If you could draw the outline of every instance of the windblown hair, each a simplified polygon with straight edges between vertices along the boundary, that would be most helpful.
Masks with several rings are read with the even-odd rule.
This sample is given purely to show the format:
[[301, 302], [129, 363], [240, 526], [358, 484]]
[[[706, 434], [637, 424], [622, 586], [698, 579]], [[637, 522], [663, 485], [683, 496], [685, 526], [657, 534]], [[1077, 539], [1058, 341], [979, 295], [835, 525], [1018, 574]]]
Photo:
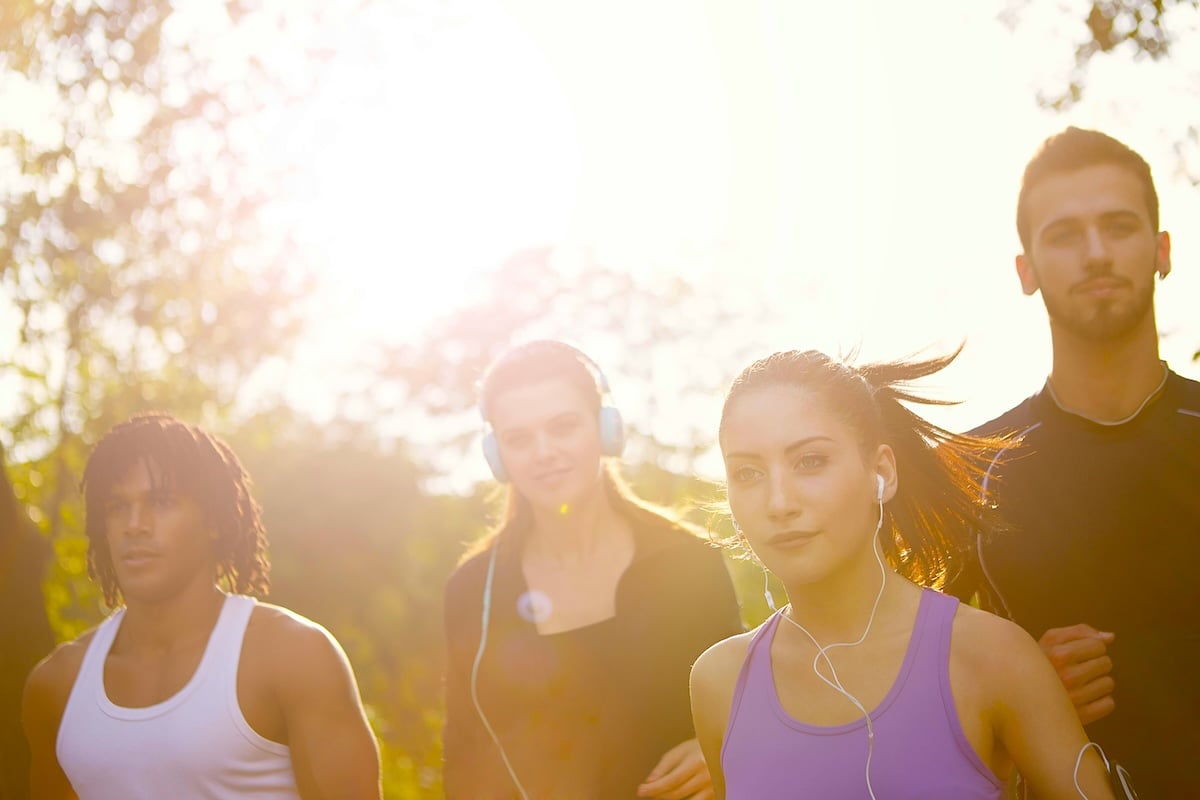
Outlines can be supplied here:
[[[515, 347], [500, 356], [485, 372], [479, 384], [479, 405], [485, 421], [489, 419], [495, 398], [503, 392], [553, 379], [564, 379], [581, 391], [595, 413], [599, 414], [603, 393], [596, 368], [581, 351], [565, 343], [552, 340], [539, 340]], [[601, 480], [608, 500], [614, 509], [635, 524], [666, 525], [695, 533], [667, 511], [639, 498], [621, 475], [616, 461], [610, 458], [602, 467]], [[499, 540], [516, 542], [523, 538], [533, 525], [533, 511], [529, 502], [510, 484], [504, 488], [500, 520], [492, 530], [471, 545], [461, 558], [460, 563], [496, 545]]]
[[791, 351], [775, 353], [750, 365], [733, 382], [725, 400], [720, 423], [723, 434], [730, 408], [743, 393], [766, 386], [793, 386], [816, 394], [855, 431], [864, 456], [885, 443], [894, 451], [900, 480], [895, 498], [885, 506], [885, 522], [881, 542], [886, 559], [898, 573], [920, 585], [941, 589], [966, 599], [983, 587], [979, 577], [975, 543], [981, 524], [993, 524], [991, 510], [983, 507], [981, 482], [995, 455], [1013, 443], [1007, 439], [956, 434], [939, 427], [910, 410], [903, 404], [952, 405], [953, 401], [930, 399], [914, 392], [911, 383], [940, 371], [957, 357], [961, 349], [940, 358], [851, 366], [817, 351]]
[[113, 486], [138, 462], [153, 463], [164, 486], [160, 487], [193, 498], [216, 533], [217, 579], [233, 592], [265, 596], [269, 589], [269, 564], [266, 553], [267, 537], [258, 505], [251, 495], [251, 479], [228, 444], [197, 427], [162, 412], [139, 414], [113, 427], [95, 447], [86, 466], [81, 487], [84, 495], [89, 574], [102, 588], [106, 602], [111, 606], [119, 604], [121, 594], [106, 536], [105, 508]]
[[1099, 131], [1070, 127], [1045, 140], [1025, 168], [1018, 197], [1016, 224], [1024, 253], [1031, 253], [1032, 233], [1028, 216], [1028, 197], [1033, 188], [1050, 176], [1067, 173], [1102, 164], [1109, 164], [1125, 168], [1142, 183], [1145, 202], [1153, 230], [1157, 232], [1159, 228], [1159, 202], [1149, 165], [1140, 155], [1121, 142]]

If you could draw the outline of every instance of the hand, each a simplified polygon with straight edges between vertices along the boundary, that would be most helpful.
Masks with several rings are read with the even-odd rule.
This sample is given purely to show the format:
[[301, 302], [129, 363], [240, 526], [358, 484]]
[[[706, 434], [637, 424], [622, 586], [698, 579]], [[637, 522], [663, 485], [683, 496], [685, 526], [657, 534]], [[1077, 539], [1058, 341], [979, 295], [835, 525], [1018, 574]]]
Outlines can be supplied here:
[[1114, 682], [1111, 676], [1112, 661], [1105, 651], [1115, 638], [1115, 633], [1098, 631], [1085, 623], [1067, 627], [1050, 629], [1042, 635], [1038, 643], [1055, 668], [1075, 707], [1082, 724], [1087, 725], [1112, 713], [1115, 703], [1112, 696]]
[[714, 796], [711, 786], [711, 780], [697, 739], [692, 738], [674, 747], [665, 753], [638, 790], [638, 796], [668, 800], [711, 800]]

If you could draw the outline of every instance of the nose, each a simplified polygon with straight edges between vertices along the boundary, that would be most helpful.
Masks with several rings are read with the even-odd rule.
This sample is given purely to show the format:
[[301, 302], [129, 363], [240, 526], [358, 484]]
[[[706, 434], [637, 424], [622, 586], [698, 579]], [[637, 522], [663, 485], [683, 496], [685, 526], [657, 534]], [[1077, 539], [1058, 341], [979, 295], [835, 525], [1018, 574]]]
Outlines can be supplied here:
[[127, 533], [143, 533], [148, 530], [149, 524], [150, 512], [145, 504], [138, 502], [134, 502], [129, 504], [126, 515], [126, 520], [125, 529]]
[[533, 445], [533, 454], [536, 460], [541, 460], [547, 458], [552, 454], [554, 448], [552, 438], [548, 432], [544, 431], [538, 431], [534, 438]]
[[767, 511], [770, 518], [775, 521], [784, 521], [800, 514], [800, 506], [789, 482], [787, 472], [783, 470], [772, 470], [769, 475], [769, 491], [767, 507]]
[[1085, 252], [1086, 262], [1089, 267], [1107, 267], [1111, 261], [1111, 254], [1107, 243], [1098, 226], [1088, 226], [1085, 235]]

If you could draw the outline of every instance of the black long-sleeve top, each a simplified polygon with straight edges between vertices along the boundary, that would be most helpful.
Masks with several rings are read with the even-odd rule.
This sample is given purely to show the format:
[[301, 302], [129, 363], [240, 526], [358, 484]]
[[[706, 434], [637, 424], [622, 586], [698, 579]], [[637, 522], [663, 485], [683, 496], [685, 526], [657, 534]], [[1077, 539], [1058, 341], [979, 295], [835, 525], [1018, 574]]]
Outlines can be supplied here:
[[[692, 663], [709, 645], [743, 630], [736, 598], [721, 554], [708, 543], [671, 524], [634, 520], [635, 556], [617, 586], [615, 616], [594, 625], [544, 636], [519, 612], [518, 601], [527, 589], [521, 568], [519, 547], [508, 541], [498, 545], [487, 641], [479, 672], [477, 692], [483, 710], [531, 798], [619, 800], [636, 797], [636, 789], [667, 750], [694, 736], [687, 685]], [[470, 674], [480, 644], [482, 599], [490, 551], [483, 551], [460, 565], [447, 581], [445, 623], [448, 653], [446, 682], [445, 785], [448, 800], [508, 800], [519, 795], [471, 699]]]
[[1089, 736], [1129, 768], [1140, 795], [1146, 798], [1200, 798], [1200, 726], [1200, 681], [1195, 677], [1200, 661], [1200, 405], [1200, 384], [1171, 372], [1161, 393], [1134, 418], [1118, 425], [1101, 425], [1061, 409], [1045, 389], [978, 430], [985, 432], [1014, 431], [1025, 434], [1020, 446], [1002, 456], [989, 475], [988, 499], [996, 502], [1009, 528], [983, 540], [979, 558], [998, 597], [1000, 608], [1037, 638], [1049, 629], [1083, 623], [1117, 634], [1108, 651], [1113, 661], [1115, 712], [1088, 727]]

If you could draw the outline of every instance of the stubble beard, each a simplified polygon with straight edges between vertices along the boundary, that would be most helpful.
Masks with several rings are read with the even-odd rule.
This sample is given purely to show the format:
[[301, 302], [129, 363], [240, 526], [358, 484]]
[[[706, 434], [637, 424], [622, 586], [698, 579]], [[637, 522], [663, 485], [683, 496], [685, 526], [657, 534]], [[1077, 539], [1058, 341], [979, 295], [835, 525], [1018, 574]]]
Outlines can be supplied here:
[[1089, 307], [1073, 305], [1071, 297], [1064, 298], [1052, 297], [1042, 292], [1043, 300], [1049, 317], [1053, 325], [1086, 342], [1102, 345], [1112, 344], [1130, 336], [1153, 314], [1154, 284], [1152, 280], [1142, 287], [1134, 287], [1132, 296], [1127, 302], [1111, 299], [1105, 299]]

